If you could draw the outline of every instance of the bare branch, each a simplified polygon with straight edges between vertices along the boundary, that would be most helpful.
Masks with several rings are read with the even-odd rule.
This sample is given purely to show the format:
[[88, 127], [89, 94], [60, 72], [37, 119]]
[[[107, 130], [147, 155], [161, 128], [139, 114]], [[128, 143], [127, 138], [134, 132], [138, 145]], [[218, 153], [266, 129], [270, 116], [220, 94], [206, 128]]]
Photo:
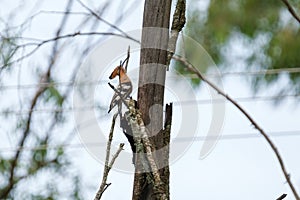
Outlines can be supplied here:
[[[79, 32], [75, 32], [75, 33], [58, 36], [55, 37], [50, 39], [44, 40], [42, 42], [36, 43], [28, 43], [20, 45], [16, 47], [17, 49], [26, 47], [27, 46], [36, 46], [35, 48], [25, 55], [18, 58], [17, 59], [5, 64], [0, 67], [0, 72], [6, 67], [14, 63], [19, 62], [24, 59], [30, 56], [36, 52], [40, 47], [48, 43], [60, 40], [60, 39], [64, 39], [73, 37], [78, 36], [83, 36], [102, 35], [109, 35], [121, 37], [129, 39], [131, 39], [131, 37], [123, 36], [125, 35], [109, 32], [85, 32], [83, 33]], [[134, 39], [133, 40], [139, 43], [139, 41]]]
[[111, 149], [111, 145], [112, 141], [116, 118], [117, 118], [117, 114], [116, 113], [113, 117], [111, 128], [108, 141], [107, 143], [106, 154], [104, 170], [102, 180], [102, 182], [98, 191], [95, 196], [94, 200], [98, 200], [101, 199], [102, 195], [109, 185], [111, 185], [111, 183], [109, 184], [106, 183], [109, 172], [113, 165], [116, 159], [120, 153], [123, 149], [124, 144], [122, 142], [119, 147], [119, 148], [115, 154], [112, 158], [113, 159], [109, 162], [110, 153]]
[[292, 6], [288, 1], [289, 0], [282, 0], [282, 1], [287, 7], [292, 16], [300, 23], [300, 18], [297, 14], [295, 10], [294, 10]]
[[125, 143], [121, 143], [119, 146], [119, 148], [112, 158], [112, 159], [108, 166], [105, 166], [105, 168], [102, 181], [101, 185], [94, 199], [95, 200], [100, 200], [103, 194], [106, 190], [111, 184], [112, 183], [106, 183], [106, 182], [109, 172], [113, 165], [116, 159], [119, 155], [122, 150], [123, 150], [124, 144]]
[[109, 164], [109, 171], [111, 169], [116, 159], [119, 155], [122, 150], [123, 150], [124, 144], [125, 143], [121, 143], [119, 146], [119, 148], [115, 154], [116, 155], [113, 155], [112, 159]]
[[112, 140], [113, 138], [113, 134], [115, 125], [116, 117], [117, 119], [117, 114], [114, 114], [113, 118], [110, 132], [107, 144], [106, 155], [105, 166], [108, 166], [109, 164], [109, 159], [111, 147]]
[[185, 16], [186, 6], [186, 1], [184, 0], [178, 0], [177, 3], [175, 11], [173, 15], [173, 20], [171, 30], [170, 38], [168, 44], [168, 50], [167, 67], [169, 67], [170, 61], [175, 52], [176, 48], [177, 41], [180, 30], [181, 31], [185, 24], [186, 20]]
[[76, 0], [80, 5], [86, 9], [94, 16], [99, 20], [103, 22], [111, 27], [116, 30], [123, 34], [125, 37], [139, 43], [139, 41], [135, 39], [130, 36], [125, 32], [115, 25], [107, 21], [100, 16], [90, 8], [84, 4], [81, 0]]
[[284, 199], [287, 195], [288, 194], [283, 194], [278, 198], [275, 200], [280, 200]]
[[[22, 150], [26, 145], [27, 141], [31, 139], [30, 137], [33, 133], [33, 129], [32, 122], [34, 115], [34, 111], [38, 106], [43, 94], [47, 88], [51, 84], [49, 80], [52, 80], [51, 74], [51, 70], [55, 64], [59, 53], [60, 53], [64, 45], [59, 41], [62, 39], [79, 35], [113, 35], [128, 38], [122, 34], [112, 33], [105, 33], [103, 34], [99, 32], [75, 33], [73, 34], [63, 35], [63, 29], [65, 25], [67, 20], [67, 16], [75, 15], [85, 15], [93, 20], [93, 21], [98, 22], [89, 12], [71, 12], [69, 4], [75, 1], [69, 0], [65, 2], [68, 3], [66, 11], [59, 12], [53, 11], [54, 12], [49, 11], [48, 13], [55, 14], [63, 14], [63, 16], [58, 16], [62, 18], [62, 19], [55, 33], [52, 37], [56, 37], [46, 40], [41, 40], [33, 38], [15, 37], [18, 43], [14, 46], [15, 51], [21, 52], [21, 50], [26, 50], [25, 53], [14, 57], [11, 59], [16, 59], [6, 65], [1, 66], [0, 63], [0, 72], [7, 66], [30, 56], [40, 49], [44, 44], [51, 44], [50, 54], [52, 55], [48, 57], [48, 68], [44, 73], [36, 89], [36, 93], [33, 95], [32, 99], [29, 99], [28, 104], [30, 112], [25, 115], [25, 119], [24, 128], [18, 142], [19, 149], [14, 152], [11, 158], [12, 167], [9, 170], [10, 176], [8, 176], [9, 182], [7, 190], [0, 192], [0, 199], [6, 195], [1, 193], [4, 191], [8, 196], [15, 190], [11, 190], [17, 185], [18, 180], [23, 177], [18, 176], [18, 171], [21, 167], [19, 163], [23, 156]], [[42, 13], [47, 13], [47, 11], [42, 11], [39, 13], [34, 15], [28, 19], [30, 21], [37, 16]], [[49, 130], [58, 122], [54, 119], [50, 125]], [[88, 37], [87, 40], [93, 38], [97, 39], [100, 37]], [[21, 26], [26, 26], [28, 22], [24, 22]], [[113, 160], [108, 164], [112, 165], [116, 157]], [[1, 40], [6, 38], [0, 34]], [[64, 99], [68, 93], [67, 91], [63, 97]], [[107, 184], [104, 190], [110, 185], [111, 184]], [[86, 55], [86, 51], [81, 53]], [[63, 40], [67, 42], [69, 40]], [[78, 60], [81, 61], [80, 57]], [[17, 87], [19, 88], [19, 83]]]
[[[92, 40], [92, 37], [89, 37], [86, 42], [85, 41], [86, 46], [81, 52], [79, 57], [77, 57], [78, 64], [75, 64], [78, 66], [76, 66], [70, 79], [70, 82], [73, 87], [74, 84], [74, 80], [77, 74], [78, 70], [81, 65], [83, 59], [89, 51], [93, 46], [94, 45], [88, 45], [90, 44], [90, 40]], [[69, 14], [76, 15], [86, 15], [86, 19], [84, 19], [76, 29], [80, 30], [84, 26], [87, 24], [90, 19], [91, 15], [88, 11], [87, 13], [83, 12], [57, 11], [49, 11], [49, 14], [60, 14], [71, 15]], [[56, 116], [63, 113], [61, 113], [62, 109], [56, 109], [54, 118], [46, 133], [47, 133], [48, 136], [52, 130], [53, 131], [55, 126], [57, 125], [57, 121]], [[97, 13], [101, 13], [101, 15], [106, 11], [108, 6], [109, 6], [110, 2], [109, 1], [104, 4], [104, 5], [97, 9]], [[72, 87], [68, 87], [67, 89], [62, 96], [62, 99], [66, 100], [72, 90]], [[71, 131], [66, 138], [65, 141], [69, 141], [75, 136], [74, 131]], [[54, 86], [55, 84], [53, 85], [53, 81], [47, 85], [50, 85]], [[65, 42], [63, 46], [67, 44], [70, 44]], [[99, 22], [95, 20], [95, 24]], [[92, 26], [91, 28], [93, 29], [96, 27]], [[98, 44], [99, 40], [98, 42], [95, 42]], [[48, 13], [47, 11], [44, 12]], [[107, 82], [106, 80], [105, 83]]]
[[196, 74], [199, 78], [210, 86], [229, 101], [240, 111], [244, 114], [244, 115], [251, 123], [260, 133], [266, 140], [267, 142], [270, 146], [275, 154], [280, 165], [283, 173], [296, 199], [299, 200], [299, 196], [292, 182], [291, 181], [289, 173], [287, 171], [281, 155], [280, 154], [277, 148], [274, 143], [266, 133], [250, 115], [246, 110], [241, 107], [238, 103], [214, 84], [201, 74], [201, 72], [184, 58], [176, 55], [174, 55], [173, 58], [174, 59], [181, 62], [183, 64], [184, 64], [189, 71]]
[[[21, 150], [19, 148], [16, 153], [12, 159], [11, 158], [12, 162], [10, 170], [9, 181], [8, 187], [5, 188], [6, 190], [2, 192], [1, 196], [0, 194], [0, 199], [7, 197], [7, 196], [13, 187], [16, 181], [15, 180], [15, 169], [19, 160], [20, 154], [21, 154]], [[31, 111], [30, 111], [28, 115], [27, 121], [26, 122], [26, 126], [21, 139], [18, 146], [23, 147], [25, 142], [28, 137], [30, 129], [32, 115], [32, 111]], [[35, 106], [39, 97], [45, 90], [46, 89], [41, 87], [37, 92], [31, 102], [30, 110], [32, 110]]]
[[21, 28], [28, 24], [36, 18], [43, 14], [50, 14], [59, 15], [57, 14], [64, 15], [76, 15], [91, 16], [91, 14], [87, 12], [79, 12], [63, 11], [55, 11], [41, 10], [32, 15], [23, 22], [20, 24], [13, 26], [8, 27], [6, 28], [10, 30], [15, 29], [19, 29], [21, 26]]
[[[32, 118], [32, 114], [33, 114], [32, 110], [36, 107], [38, 100], [45, 91], [46, 91], [47, 87], [41, 86], [40, 86], [36, 93], [31, 101], [30, 108], [31, 111], [29, 112], [24, 131], [19, 142], [18, 146], [23, 147], [30, 133], [31, 124]], [[5, 198], [9, 194], [16, 183], [17, 178], [15, 176], [16, 169], [21, 155], [21, 151], [19, 149], [15, 154], [12, 159], [12, 162], [9, 174], [9, 182], [7, 187], [5, 191], [1, 194], [0, 199]], [[53, 46], [52, 56], [51, 56], [49, 64], [47, 70], [41, 78], [39, 83], [49, 82], [51, 75], [51, 71], [54, 65], [55, 65], [56, 59], [58, 53], [57, 48], [57, 39]], [[61, 30], [64, 28], [67, 20], [67, 15], [65, 15], [62, 20], [60, 25], [57, 31], [57, 35], [59, 35]], [[69, 0], [66, 6], [66, 10], [69, 10], [72, 4], [72, 0]], [[1, 72], [2, 67], [0, 71]]]

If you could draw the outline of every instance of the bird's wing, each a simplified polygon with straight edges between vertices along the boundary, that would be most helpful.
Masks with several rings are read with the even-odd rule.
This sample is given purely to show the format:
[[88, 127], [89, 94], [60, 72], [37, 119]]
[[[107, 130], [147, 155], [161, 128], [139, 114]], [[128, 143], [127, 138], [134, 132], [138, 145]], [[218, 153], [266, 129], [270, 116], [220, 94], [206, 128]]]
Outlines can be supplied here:
[[[117, 88], [117, 89], [122, 97], [124, 99], [129, 98], [127, 97], [131, 94], [132, 90], [132, 86], [131, 82], [124, 82], [126, 83], [121, 83]], [[118, 93], [115, 93], [113, 97], [112, 98], [110, 105], [110, 107], [108, 113], [118, 104], [122, 101], [121, 98]]]

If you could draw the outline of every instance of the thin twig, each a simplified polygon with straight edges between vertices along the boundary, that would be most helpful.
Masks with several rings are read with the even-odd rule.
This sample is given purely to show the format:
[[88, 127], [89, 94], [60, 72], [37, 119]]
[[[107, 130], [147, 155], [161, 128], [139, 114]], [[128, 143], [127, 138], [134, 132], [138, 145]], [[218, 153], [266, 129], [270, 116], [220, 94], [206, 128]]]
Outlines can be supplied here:
[[[83, 59], [86, 55], [91, 46], [89, 46], [90, 42], [89, 41], [93, 37], [90, 37], [87, 42], [84, 43], [89, 47], [87, 47], [81, 51], [79, 56], [77, 56], [77, 60], [78, 62], [75, 67], [74, 71], [73, 71], [70, 79], [69, 80], [74, 83], [75, 78], [80, 67]], [[57, 115], [63, 114], [58, 110], [64, 109], [62, 108], [57, 110], [56, 110], [53, 118], [51, 124], [46, 132], [45, 131], [46, 135], [51, 135], [54, 129], [55, 131], [54, 127], [58, 125], [57, 120]], [[64, 92], [63, 96], [62, 94], [62, 99], [65, 101], [68, 97], [72, 90], [72, 87], [68, 87]], [[71, 131], [65, 139], [65, 141], [71, 141], [74, 136], [75, 136], [74, 131]], [[75, 29], [80, 30], [85, 25], [83, 24], [87, 24], [89, 17], [86, 18], [88, 19], [84, 19], [81, 24], [82, 25], [77, 26], [77, 28]], [[62, 44], [59, 50], [60, 52], [67, 44], [71, 44], [66, 41]], [[67, 10], [66, 12], [61, 12], [62, 14], [69, 15], [70, 13], [73, 14], [79, 14], [78, 12], [74, 13]], [[105, 9], [109, 3], [107, 3], [102, 7], [104, 8], [101, 7], [99, 12], [102, 14], [103, 14], [103, 9]], [[45, 83], [45, 87], [47, 86], [51, 86], [56, 87], [54, 83], [53, 85], [53, 82], [48, 82], [50, 83]], [[86, 13], [87, 16], [91, 16], [90, 13]], [[18, 89], [20, 89], [20, 86], [18, 86]], [[73, 84], [72, 84], [73, 86], [75, 85]], [[57, 11], [52, 11], [55, 12]], [[43, 40], [38, 40], [41, 41]]]
[[123, 34], [125, 37], [134, 41], [140, 43], [139, 41], [134, 38], [133, 38], [125, 32], [118, 27], [104, 19], [95, 12], [90, 8], [84, 4], [81, 0], [76, 0], [82, 7], [86, 9], [94, 16], [99, 20], [103, 22], [109, 26]]
[[103, 194], [106, 190], [111, 184], [112, 183], [106, 183], [106, 182], [109, 172], [113, 165], [116, 159], [119, 155], [122, 150], [123, 150], [124, 144], [125, 143], [121, 143], [119, 146], [119, 148], [112, 158], [112, 159], [108, 166], [105, 166], [105, 168], [102, 181], [101, 185], [94, 199], [95, 200], [100, 200]]
[[[17, 46], [16, 49], [23, 48], [27, 46], [36, 46], [36, 47], [26, 54], [18, 58], [17, 59], [5, 64], [0, 67], [0, 71], [4, 68], [12, 64], [20, 61], [30, 56], [36, 52], [40, 47], [50, 42], [56, 41], [62, 39], [70, 38], [78, 36], [86, 36], [99, 35], [103, 35], [108, 36], [106, 35], [121, 37], [129, 39], [132, 39], [128, 37], [123, 35], [124, 34], [119, 34], [111, 32], [83, 32], [85, 33], [80, 32], [77, 32], [73, 33], [64, 35], [56, 36], [56, 37], [44, 40], [38, 43], [28, 43]], [[140, 42], [136, 40], [135, 40], [133, 41]]]
[[300, 18], [297, 14], [296, 12], [288, 1], [289, 0], [282, 0], [282, 1], [287, 7], [292, 16], [300, 23]]
[[174, 59], [181, 62], [181, 63], [185, 65], [188, 70], [196, 74], [201, 80], [205, 82], [215, 90], [222, 96], [224, 97], [234, 105], [237, 109], [241, 111], [244, 115], [251, 123], [260, 133], [266, 140], [272, 149], [275, 154], [280, 165], [283, 173], [296, 199], [299, 200], [299, 196], [293, 184], [290, 179], [290, 176], [286, 169], [285, 165], [281, 156], [277, 148], [274, 143], [266, 133], [250, 115], [246, 110], [241, 107], [237, 102], [224, 92], [220, 89], [213, 83], [204, 77], [201, 72], [184, 58], [176, 55], [174, 55], [173, 58]]
[[[16, 152], [16, 153], [12, 159], [11, 158], [12, 162], [10, 169], [9, 176], [9, 180], [8, 187], [6, 187], [4, 191], [3, 190], [0, 196], [0, 199], [5, 198], [6, 198], [9, 193], [13, 187], [15, 183], [15, 169], [19, 160], [19, 158], [21, 154], [21, 150], [19, 148]], [[29, 134], [32, 116], [32, 112], [33, 111], [29, 112], [28, 117], [26, 122], [26, 126], [21, 139], [18, 145], [18, 146], [23, 147], [26, 140]], [[38, 99], [40, 96], [45, 90], [45, 89], [40, 88], [35, 95], [32, 101], [31, 102], [30, 111], [31, 109], [32, 111], [36, 104]]]
[[[41, 86], [36, 93], [31, 102], [30, 111], [28, 114], [28, 117], [26, 121], [26, 125], [21, 139], [18, 146], [23, 147], [29, 135], [31, 126], [31, 123], [33, 111], [41, 95], [45, 92], [46, 88]], [[6, 196], [10, 191], [13, 187], [15, 183], [14, 178], [15, 180], [15, 169], [19, 160], [21, 153], [21, 152], [19, 149], [12, 160], [11, 169], [10, 167], [9, 185], [8, 190], [1, 194], [5, 196], [0, 196], [0, 199]], [[47, 72], [45, 74], [44, 78], [41, 79], [41, 83], [42, 82], [49, 79], [50, 77], [51, 67], [52, 69], [53, 65], [50, 65], [48, 68]]]
[[275, 200], [282, 200], [288, 195], [286, 194], [283, 194], [278, 198]]
[[110, 132], [107, 144], [106, 155], [105, 166], [108, 166], [109, 164], [109, 159], [111, 147], [112, 140], [113, 138], [113, 134], [115, 125], [116, 117], [117, 119], [117, 114], [114, 114], [113, 118]]
[[107, 185], [106, 183], [102, 193], [103, 194], [106, 190], [111, 184], [112, 183], [107, 183]]
[[[30, 108], [31, 112], [29, 112], [24, 131], [20, 140], [18, 146], [23, 147], [29, 136], [31, 127], [32, 117], [33, 112], [32, 111], [36, 107], [38, 100], [45, 91], [46, 91], [47, 87], [40, 86], [36, 93], [31, 101]], [[16, 183], [16, 181], [15, 172], [21, 155], [21, 151], [19, 150], [18, 150], [12, 159], [12, 162], [9, 174], [9, 181], [8, 186], [4, 192], [0, 195], [0, 199], [7, 197], [7, 196], [11, 191]], [[53, 46], [52, 54], [47, 70], [44, 74], [40, 80], [40, 83], [46, 82], [50, 82], [49, 81], [51, 77], [51, 71], [54, 65], [55, 65], [56, 59], [58, 53], [57, 48], [58, 44], [58, 40], [55, 40], [55, 42]], [[65, 15], [62, 20], [60, 25], [57, 31], [57, 36], [59, 35], [61, 31], [65, 26], [68, 17], [69, 16]], [[69, 10], [72, 4], [72, 0], [69, 0], [66, 6], [66, 10]], [[0, 70], [1, 71], [2, 67]]]
[[115, 154], [113, 156], [109, 164], [109, 171], [111, 169], [116, 159], [119, 155], [122, 150], [125, 150], [123, 148], [125, 144], [124, 143], [120, 143], [119, 148]]
[[128, 46], [127, 55], [125, 66], [124, 69], [125, 67], [125, 71], [127, 74], [127, 70], [130, 56], [130, 46]]
[[115, 124], [116, 118], [117, 118], [117, 114], [116, 113], [113, 117], [111, 127], [107, 144], [106, 153], [105, 163], [103, 175], [102, 180], [102, 182], [98, 191], [95, 196], [94, 200], [98, 200], [101, 199], [102, 195], [109, 185], [111, 185], [111, 182], [110, 184], [106, 183], [109, 172], [113, 165], [116, 159], [120, 153], [123, 149], [124, 144], [122, 142], [119, 147], [119, 148], [115, 154], [110, 162], [109, 161], [110, 156], [111, 146]]

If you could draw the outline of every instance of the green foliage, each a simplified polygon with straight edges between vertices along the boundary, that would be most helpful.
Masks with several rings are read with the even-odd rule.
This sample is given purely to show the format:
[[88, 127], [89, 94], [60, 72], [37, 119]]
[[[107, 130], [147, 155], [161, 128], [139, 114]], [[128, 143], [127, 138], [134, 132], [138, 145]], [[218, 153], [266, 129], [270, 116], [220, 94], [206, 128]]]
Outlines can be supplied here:
[[0, 158], [0, 170], [1, 174], [7, 173], [5, 174], [7, 174], [11, 166], [11, 164], [10, 160], [5, 159], [1, 157]]
[[81, 190], [81, 184], [80, 186], [81, 180], [80, 181], [79, 177], [75, 177], [74, 180], [74, 185], [73, 192], [74, 190], [72, 197], [70, 197], [74, 200], [79, 200], [84, 199], [81, 194], [82, 194], [81, 192], [82, 188]]
[[52, 100], [53, 101], [60, 107], [62, 106], [64, 99], [60, 93], [54, 85], [51, 85], [46, 89], [45, 94], [45, 101], [47, 102]]
[[275, 34], [269, 44], [268, 53], [272, 59], [272, 64], [273, 68], [278, 68], [282, 66], [291, 67], [289, 68], [299, 67], [300, 63], [299, 48], [300, 50], [300, 30], [284, 29], [280, 30], [276, 35]]
[[[248, 43], [254, 42], [259, 36], [264, 35], [267, 37], [259, 52], [254, 52], [245, 59], [248, 71], [250, 68], [261, 69], [296, 68], [300, 68], [300, 58], [299, 54], [300, 44], [300, 25], [291, 15], [282, 1], [274, 0], [265, 1], [255, 0], [225, 0], [221, 1], [215, 0], [211, 0], [208, 10], [205, 12], [200, 12], [193, 4], [197, 5], [197, 1], [192, 0], [190, 5], [191, 9], [189, 14], [186, 33], [191, 37], [196, 40], [205, 48], [216, 63], [220, 66], [231, 67], [226, 65], [224, 54], [222, 54], [222, 49], [230, 44], [228, 42], [234, 38], [239, 40], [242, 44], [243, 40], [251, 41]], [[278, 75], [267, 75], [251, 79], [255, 90], [261, 84], [270, 84], [278, 81]], [[291, 88], [298, 91], [299, 79], [299, 74], [291, 74], [290, 79], [293, 84]], [[290, 1], [297, 11], [300, 8], [299, 1]], [[186, 49], [191, 52], [193, 49], [187, 45]], [[242, 38], [236, 38], [236, 34], [232, 33], [238, 33]], [[246, 48], [250, 49], [254, 47], [250, 45]]]
[[[184, 65], [182, 63], [178, 62], [176, 62], [176, 69], [178, 73], [184, 75], [188, 76], [192, 75], [192, 73], [188, 71], [186, 71]], [[193, 86], [196, 87], [198, 84], [199, 86], [200, 80], [201, 79], [196, 78], [192, 78], [190, 79]]]
[[[63, 147], [59, 147], [54, 149], [49, 149], [47, 146], [49, 145], [47, 137], [44, 139], [40, 139], [36, 146], [40, 147], [27, 153], [25, 161], [17, 163], [17, 168], [22, 171], [20, 175], [16, 174], [14, 175], [15, 182], [15, 186], [22, 187], [27, 187], [28, 183], [33, 183], [37, 182], [40, 178], [44, 181], [45, 176], [48, 176], [47, 181], [40, 182], [40, 184], [48, 186], [46, 188], [40, 187], [41, 192], [20, 192], [17, 190], [11, 190], [7, 197], [8, 199], [12, 198], [21, 199], [32, 199], [36, 200], [43, 199], [59, 199], [63, 197], [66, 199], [83, 199], [81, 195], [80, 183], [80, 179], [77, 175], [67, 173], [68, 168], [70, 167], [70, 163], [66, 154]], [[6, 189], [8, 185], [9, 175], [11, 167], [12, 160], [4, 158], [0, 156], [0, 177], [4, 182], [2, 180], [2, 185], [0, 185], [0, 193]], [[55, 179], [61, 179], [65, 181], [70, 181], [74, 186], [73, 190], [68, 192], [63, 195], [59, 189], [60, 185], [59, 186]], [[51, 176], [45, 175], [51, 173]]]
[[5, 67], [9, 66], [12, 58], [14, 56], [18, 49], [19, 48], [17, 44], [16, 43], [16, 39], [13, 37], [8, 34], [10, 33], [4, 33], [7, 35], [0, 35], [0, 66], [4, 66]]

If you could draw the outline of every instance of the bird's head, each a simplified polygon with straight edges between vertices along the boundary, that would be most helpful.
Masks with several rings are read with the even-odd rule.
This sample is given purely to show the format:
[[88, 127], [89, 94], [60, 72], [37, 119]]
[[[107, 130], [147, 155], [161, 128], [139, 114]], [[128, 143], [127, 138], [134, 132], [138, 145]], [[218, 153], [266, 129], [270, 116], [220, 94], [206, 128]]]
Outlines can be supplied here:
[[125, 74], [125, 69], [120, 65], [121, 66], [117, 66], [113, 71], [109, 77], [109, 79], [113, 79], [117, 76], [119, 76], [123, 74]]

